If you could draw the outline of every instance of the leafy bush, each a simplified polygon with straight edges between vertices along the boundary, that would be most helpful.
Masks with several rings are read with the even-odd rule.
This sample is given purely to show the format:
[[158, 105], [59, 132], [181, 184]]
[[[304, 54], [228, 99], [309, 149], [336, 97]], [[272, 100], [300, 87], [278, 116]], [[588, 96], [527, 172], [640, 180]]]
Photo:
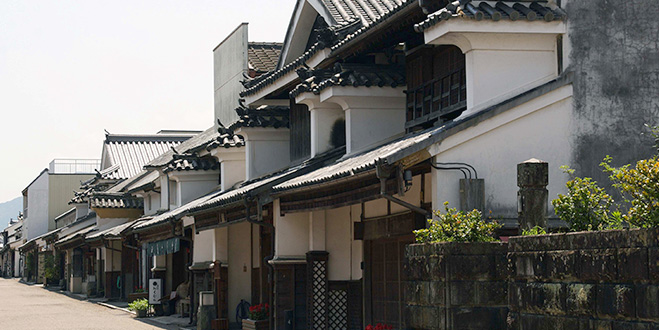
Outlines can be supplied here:
[[142, 310], [147, 310], [149, 306], [148, 300], [146, 299], [137, 299], [130, 303], [129, 304], [128, 306], [129, 310], [135, 311]]
[[56, 265], [55, 260], [56, 259], [54, 255], [49, 253], [44, 256], [44, 269], [46, 281], [49, 283], [52, 283], [59, 279], [59, 269]]
[[523, 229], [522, 232], [522, 236], [542, 235], [548, 234], [547, 233], [547, 232], [543, 227], [539, 226], [536, 226], [528, 230]]
[[467, 213], [448, 207], [448, 202], [444, 202], [445, 214], [435, 210], [434, 215], [438, 218], [437, 220], [429, 219], [429, 228], [417, 230], [414, 231], [417, 243], [454, 242], [487, 242], [496, 240], [493, 236], [496, 229], [502, 226], [495, 221], [491, 222], [483, 221], [481, 212], [475, 209]]
[[[581, 178], [577, 177], [565, 183], [568, 191], [566, 195], [559, 194], [557, 199], [551, 200], [557, 215], [568, 224], [571, 231], [581, 231], [598, 230], [620, 228], [622, 222], [620, 216], [616, 213], [611, 213], [610, 209], [614, 202], [610, 195], [594, 181], [590, 178]], [[571, 175], [574, 173], [574, 170], [562, 165], [563, 171]]]
[[631, 205], [627, 213], [622, 216], [630, 225], [640, 227], [654, 227], [659, 226], [659, 155], [648, 159], [638, 161], [633, 168], [629, 164], [618, 168], [610, 166], [612, 158], [607, 156], [601, 164], [605, 172], [610, 173], [609, 177], [613, 183], [614, 187], [618, 188], [625, 199]]

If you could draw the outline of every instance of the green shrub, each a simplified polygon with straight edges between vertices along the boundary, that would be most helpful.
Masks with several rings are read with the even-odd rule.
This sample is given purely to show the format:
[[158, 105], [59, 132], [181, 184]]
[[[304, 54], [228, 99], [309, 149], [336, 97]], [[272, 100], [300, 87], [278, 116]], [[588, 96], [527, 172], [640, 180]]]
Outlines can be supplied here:
[[53, 283], [57, 280], [59, 279], [59, 269], [56, 264], [55, 261], [56, 257], [52, 254], [49, 253], [44, 256], [44, 269], [46, 281], [49, 283]]
[[544, 235], [548, 233], [547, 232], [543, 227], [539, 226], [536, 226], [528, 230], [523, 229], [521, 235], [524, 236], [540, 235]]
[[454, 242], [484, 242], [495, 241], [494, 234], [495, 230], [502, 226], [495, 221], [491, 222], [483, 221], [481, 212], [477, 210], [473, 210], [467, 213], [448, 207], [448, 202], [445, 202], [445, 212], [434, 211], [434, 215], [439, 219], [434, 220], [430, 218], [428, 228], [414, 231], [417, 243]]
[[[568, 191], [566, 195], [559, 194], [557, 199], [552, 200], [552, 204], [558, 217], [567, 223], [571, 231], [583, 231], [612, 229], [621, 227], [621, 218], [610, 212], [610, 209], [614, 202], [610, 195], [594, 181], [590, 178], [581, 178], [577, 177], [565, 183]], [[562, 166], [563, 171], [571, 175], [575, 172], [566, 166]]]
[[142, 310], [147, 310], [149, 306], [148, 300], [146, 299], [137, 299], [130, 303], [129, 302], [129, 307], [128, 305], [129, 310], [135, 311]]
[[609, 172], [609, 177], [613, 183], [614, 187], [618, 188], [621, 193], [630, 206], [628, 212], [621, 217], [632, 226], [647, 228], [659, 226], [659, 156], [655, 156], [649, 159], [641, 160], [637, 162], [633, 168], [629, 164], [618, 168], [610, 166], [612, 158], [607, 156], [601, 164], [605, 172]]

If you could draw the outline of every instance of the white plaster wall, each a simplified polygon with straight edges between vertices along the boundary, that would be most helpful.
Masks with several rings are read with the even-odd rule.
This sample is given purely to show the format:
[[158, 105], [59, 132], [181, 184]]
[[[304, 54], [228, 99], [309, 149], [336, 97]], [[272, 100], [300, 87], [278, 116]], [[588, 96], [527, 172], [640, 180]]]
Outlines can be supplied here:
[[348, 206], [339, 208], [326, 210], [326, 238], [327, 252], [329, 252], [328, 269], [328, 280], [349, 280], [351, 268], [351, 243], [352, 239], [351, 235], [351, 207]]
[[178, 179], [178, 187], [177, 202], [179, 206], [183, 205], [212, 191], [218, 187], [219, 183], [219, 171], [204, 171], [201, 173], [198, 171], [190, 175], [182, 175], [178, 174], [176, 178]]
[[277, 198], [274, 202], [274, 208], [275, 242], [275, 252], [276, 258], [289, 257], [293, 256], [298, 257], [306, 257], [309, 247], [309, 213], [293, 213], [285, 214], [284, 216], [280, 215], [279, 202]]
[[391, 138], [404, 133], [405, 115], [405, 99], [404, 88], [376, 87], [331, 87], [321, 91], [319, 101], [338, 104], [345, 111], [346, 129], [346, 149], [347, 155], [367, 149]]
[[47, 171], [43, 171], [39, 176], [28, 188], [28, 215], [24, 222], [23, 228], [26, 239], [29, 240], [47, 232], [48, 230], [48, 215], [49, 209], [48, 205], [49, 189], [49, 176]]
[[[241, 299], [251, 302], [251, 255], [252, 257], [250, 235], [251, 224], [245, 222], [237, 224], [228, 227], [228, 244], [229, 248], [228, 253], [228, 295], [229, 311], [235, 311], [235, 308], [239, 303]], [[235, 313], [229, 313], [229, 320], [235, 322]]]
[[[485, 217], [492, 211], [492, 217], [517, 218], [517, 202], [516, 165], [533, 157], [549, 162], [549, 199], [553, 199], [559, 193], [564, 192], [564, 185], [568, 177], [560, 170], [560, 166], [569, 164], [572, 146], [569, 133], [573, 125], [572, 112], [571, 86], [566, 86], [480, 123], [476, 126], [464, 130], [429, 148], [432, 155], [436, 155], [435, 160], [442, 162], [465, 162], [475, 167], [480, 178], [485, 179]], [[459, 207], [459, 180], [463, 175], [458, 171], [439, 171], [432, 169], [433, 191], [433, 209], [443, 209], [443, 201], [449, 201], [451, 207]]]
[[[161, 203], [161, 194], [154, 192], [149, 192], [144, 195], [144, 214], [147, 215], [152, 215], [156, 213], [160, 209]], [[150, 204], [148, 201], [150, 197]]]
[[211, 231], [214, 235], [213, 246], [212, 244], [213, 250], [213, 261], [217, 260], [227, 264], [228, 260], [228, 230], [227, 226], [222, 228], [217, 228]]
[[104, 271], [107, 272], [117, 271], [121, 271], [121, 241], [114, 240], [110, 242], [109, 246], [118, 251], [111, 250], [104, 247], [101, 248], [102, 257], [104, 261]]
[[290, 137], [288, 129], [257, 129], [251, 128], [249, 129], [241, 129], [240, 132], [246, 137], [246, 164], [247, 168], [246, 175], [246, 181], [283, 168], [289, 165], [290, 159], [290, 145], [289, 141]]
[[97, 220], [97, 226], [100, 230], [104, 230], [124, 223], [128, 221], [130, 219], [126, 218], [102, 218], [98, 217]]
[[209, 261], [214, 261], [213, 254], [214, 240], [215, 236], [213, 230], [205, 230], [193, 235], [194, 237], [193, 262], [195, 263]]
[[76, 211], [76, 219], [78, 219], [89, 214], [90, 210], [88, 206], [88, 204], [77, 204], [75, 205]]
[[230, 160], [221, 162], [221, 182], [222, 190], [224, 191], [228, 190], [232, 187], [237, 183], [245, 180], [246, 176], [246, 172], [245, 163], [244, 159], [239, 161], [234, 161]]

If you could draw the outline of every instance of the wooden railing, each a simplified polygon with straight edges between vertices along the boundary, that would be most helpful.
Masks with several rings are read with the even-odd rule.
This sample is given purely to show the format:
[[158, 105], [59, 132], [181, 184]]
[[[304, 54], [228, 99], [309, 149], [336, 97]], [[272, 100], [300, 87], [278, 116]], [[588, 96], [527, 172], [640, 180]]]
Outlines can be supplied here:
[[416, 126], [440, 117], [454, 117], [466, 108], [466, 89], [465, 68], [460, 68], [441, 77], [435, 78], [416, 88], [406, 91], [407, 97], [406, 120], [406, 129]]

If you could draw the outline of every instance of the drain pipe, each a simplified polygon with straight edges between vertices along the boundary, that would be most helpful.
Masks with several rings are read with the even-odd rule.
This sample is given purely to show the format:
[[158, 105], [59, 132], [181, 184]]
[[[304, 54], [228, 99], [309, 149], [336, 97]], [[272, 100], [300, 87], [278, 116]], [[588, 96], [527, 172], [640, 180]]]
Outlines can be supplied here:
[[419, 207], [399, 199], [387, 193], [386, 186], [386, 180], [390, 177], [392, 172], [392, 168], [387, 168], [385, 163], [384, 165], [380, 160], [376, 166], [376, 175], [380, 182], [380, 196], [390, 201], [400, 205], [413, 211], [414, 212], [424, 215], [428, 219], [432, 217], [431, 212]]

